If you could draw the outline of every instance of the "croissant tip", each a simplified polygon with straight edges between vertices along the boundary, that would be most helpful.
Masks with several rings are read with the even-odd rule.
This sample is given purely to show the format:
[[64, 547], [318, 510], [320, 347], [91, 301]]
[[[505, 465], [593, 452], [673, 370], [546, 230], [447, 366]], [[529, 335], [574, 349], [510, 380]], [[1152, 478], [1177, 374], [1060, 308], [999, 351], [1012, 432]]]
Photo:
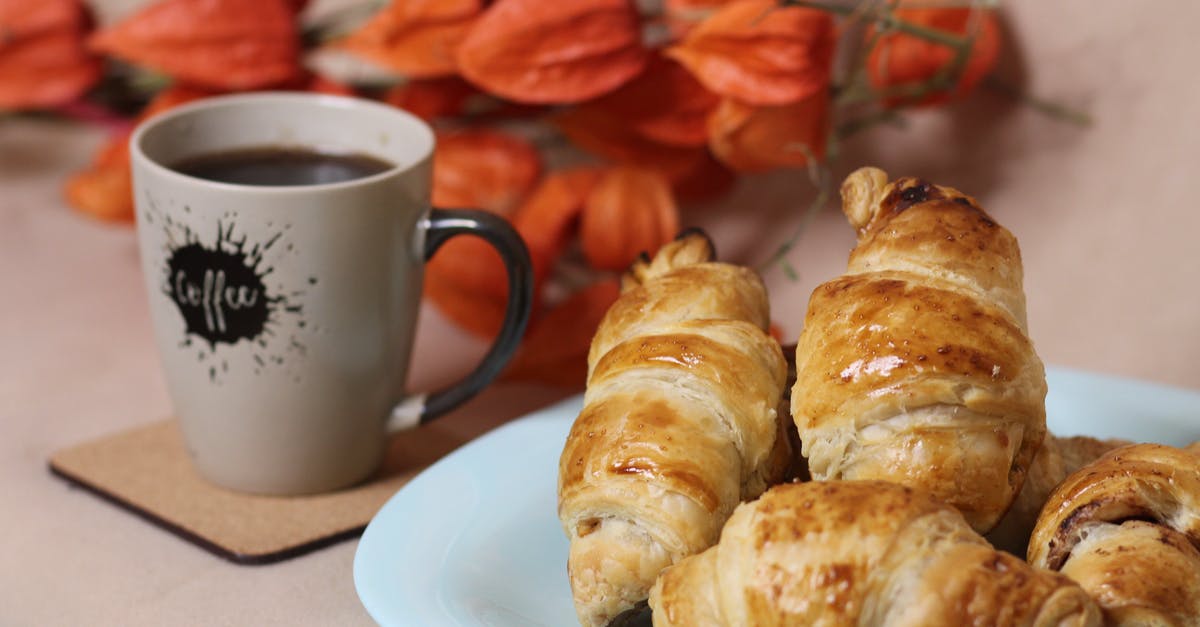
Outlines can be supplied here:
[[638, 254], [622, 277], [622, 290], [627, 290], [644, 282], [649, 278], [663, 273], [675, 268], [697, 263], [716, 261], [715, 246], [707, 233], [702, 228], [690, 227], [679, 232], [673, 241], [665, 243], [652, 258], [645, 250]]
[[717, 253], [715, 245], [710, 235], [703, 229], [699, 227], [686, 227], [677, 233], [674, 239], [676, 241], [682, 241], [694, 237], [699, 237], [703, 239], [709, 252], [709, 261], [717, 259]]
[[888, 183], [888, 174], [883, 170], [875, 167], [867, 166], [856, 170], [846, 177], [840, 188], [843, 211], [853, 226], [857, 229], [861, 229], [866, 226], [873, 216], [878, 206], [878, 201], [883, 195], [883, 191]]

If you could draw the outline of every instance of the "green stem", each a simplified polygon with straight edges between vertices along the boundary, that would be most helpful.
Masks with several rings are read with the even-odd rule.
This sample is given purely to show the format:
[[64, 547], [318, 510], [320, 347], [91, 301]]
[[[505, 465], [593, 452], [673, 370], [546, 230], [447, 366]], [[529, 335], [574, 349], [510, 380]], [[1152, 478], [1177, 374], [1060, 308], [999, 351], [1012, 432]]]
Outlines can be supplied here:
[[867, 77], [867, 66], [864, 61], [865, 55], [875, 47], [883, 35], [883, 30], [876, 29], [867, 40], [866, 44], [857, 50], [857, 57], [853, 59], [850, 72], [842, 84], [843, 86], [835, 96], [835, 104], [844, 105], [874, 98], [874, 91], [870, 86]]
[[771, 256], [760, 264], [757, 269], [761, 272], [778, 263], [790, 280], [794, 280], [798, 278], [794, 269], [787, 263], [786, 256], [795, 246], [806, 229], [825, 206], [832, 192], [832, 173], [825, 163], [816, 161], [815, 156], [804, 147], [810, 158], [809, 177], [817, 192], [816, 196], [806, 209], [795, 229], [775, 251]]
[[[884, 28], [910, 34], [935, 43], [958, 49], [969, 43], [967, 38], [959, 37], [937, 29], [930, 28], [907, 22], [897, 18], [888, 11], [873, 10], [865, 13], [864, 17], [877, 22]], [[818, 0], [779, 0], [780, 6], [796, 6], [821, 10], [845, 16], [853, 14], [858, 10], [856, 6], [851, 6]]]

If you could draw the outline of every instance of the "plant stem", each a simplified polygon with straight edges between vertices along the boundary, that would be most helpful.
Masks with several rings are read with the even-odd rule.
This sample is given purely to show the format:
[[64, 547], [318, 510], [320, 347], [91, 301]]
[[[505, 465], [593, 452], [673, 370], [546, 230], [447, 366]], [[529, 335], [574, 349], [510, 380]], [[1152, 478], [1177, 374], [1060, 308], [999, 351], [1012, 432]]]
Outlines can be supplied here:
[[[884, 28], [894, 30], [919, 37], [923, 39], [949, 47], [960, 48], [966, 43], [966, 38], [956, 36], [940, 30], [913, 24], [897, 18], [888, 11], [881, 11], [876, 9], [862, 13], [862, 16], [877, 22]], [[845, 16], [854, 14], [860, 10], [855, 6], [819, 0], [779, 0], [780, 6], [797, 6], [826, 11]]]
[[794, 280], [798, 278], [794, 269], [787, 263], [786, 256], [795, 246], [803, 233], [828, 202], [832, 188], [832, 173], [826, 164], [815, 160], [814, 155], [810, 155], [809, 177], [816, 190], [816, 196], [805, 210], [794, 230], [776, 250], [771, 256], [760, 264], [757, 269], [761, 272], [773, 265], [780, 264], [788, 278]]
[[842, 83], [841, 87], [835, 97], [835, 103], [840, 105], [851, 104], [874, 97], [874, 91], [870, 86], [867, 76], [866, 54], [874, 48], [882, 37], [884, 32], [879, 29], [875, 29], [866, 42], [864, 46], [854, 48], [857, 55], [854, 59], [850, 70]]

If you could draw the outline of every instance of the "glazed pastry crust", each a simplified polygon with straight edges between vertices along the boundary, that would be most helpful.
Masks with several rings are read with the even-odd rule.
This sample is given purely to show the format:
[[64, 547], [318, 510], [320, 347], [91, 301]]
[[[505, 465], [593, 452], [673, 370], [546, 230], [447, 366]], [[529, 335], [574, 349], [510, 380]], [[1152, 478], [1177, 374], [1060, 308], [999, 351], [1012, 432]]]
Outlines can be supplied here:
[[1045, 371], [1026, 333], [1021, 261], [1016, 239], [962, 192], [908, 177], [887, 184], [885, 173], [869, 167], [853, 173], [843, 186], [843, 209], [859, 234], [846, 274], [822, 285], [813, 292], [796, 352], [797, 380], [791, 396], [791, 411], [814, 479], [889, 479], [926, 490], [957, 507], [978, 532], [990, 530], [1010, 506], [1045, 435]]
[[723, 530], [719, 544], [666, 570], [651, 591], [650, 604], [657, 627], [751, 625], [766, 627], [802, 625], [1099, 625], [1099, 613], [1085, 593], [1063, 576], [1034, 569], [1013, 556], [994, 550], [966, 524], [960, 513], [923, 492], [891, 483], [875, 481], [833, 481], [773, 486], [757, 501], [740, 505]]
[[741, 499], [756, 497], [770, 483], [778, 481], [791, 456], [780, 430], [778, 409], [785, 385], [786, 365], [779, 345], [765, 331], [769, 322], [766, 291], [756, 274], [742, 267], [713, 262], [711, 244], [701, 235], [690, 235], [665, 246], [654, 259], [637, 262], [623, 281], [623, 293], [602, 321], [593, 339], [583, 410], [574, 423], [559, 461], [559, 517], [570, 540], [568, 571], [579, 619], [585, 625], [601, 625], [642, 599], [662, 568], [715, 543], [722, 525]]
[[993, 545], [1016, 555], [1026, 555], [1029, 540], [1040, 513], [1055, 488], [1070, 475], [1110, 450], [1131, 444], [1129, 441], [1117, 439], [1104, 440], [1083, 436], [1057, 437], [1047, 431], [1042, 447], [1038, 451], [1027, 473], [1024, 484], [1009, 510], [987, 537]]
[[1200, 625], [1200, 608], [1197, 603], [1200, 586], [1200, 554], [1186, 536], [1168, 527], [1143, 521], [1131, 520], [1120, 524], [1102, 523], [1090, 526], [1087, 537], [1076, 546], [1060, 572], [1079, 583], [1103, 609], [1107, 622], [1114, 625]]
[[1032, 534], [1028, 557], [1031, 564], [1062, 572], [1079, 582], [1099, 603], [1110, 625], [1200, 625], [1200, 529], [1200, 459], [1189, 451], [1156, 444], [1138, 444], [1115, 449], [1068, 477], [1051, 495]]

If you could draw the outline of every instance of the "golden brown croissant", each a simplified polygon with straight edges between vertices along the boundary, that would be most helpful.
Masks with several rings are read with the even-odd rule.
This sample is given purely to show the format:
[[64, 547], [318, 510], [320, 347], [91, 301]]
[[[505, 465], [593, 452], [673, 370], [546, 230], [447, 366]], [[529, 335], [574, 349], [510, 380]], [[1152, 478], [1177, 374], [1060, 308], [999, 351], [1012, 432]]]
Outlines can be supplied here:
[[924, 489], [959, 509], [976, 531], [988, 532], [1008, 509], [1044, 436], [1046, 387], [1043, 367], [1026, 333], [1021, 261], [1016, 239], [962, 192], [909, 177], [888, 184], [885, 172], [865, 167], [849, 175], [842, 187], [843, 210], [858, 231], [858, 242], [850, 257], [847, 273], [814, 289], [796, 352], [797, 380], [791, 396], [791, 408], [813, 479], [885, 479]]
[[1183, 450], [1156, 444], [1138, 444], [1113, 450], [1073, 474], [1053, 492], [1039, 519], [1030, 542], [1028, 559], [1034, 565], [1059, 571], [1077, 581], [1099, 604], [1109, 625], [1200, 625], [1200, 486], [1200, 458]]
[[693, 232], [663, 247], [653, 260], [637, 261], [623, 281], [622, 294], [596, 330], [589, 356], [589, 373], [583, 409], [573, 425], [559, 463], [559, 517], [570, 540], [568, 571], [579, 620], [586, 625], [601, 625], [642, 599], [663, 567], [714, 544], [726, 519], [740, 500], [757, 496], [780, 475], [790, 458], [786, 438], [778, 437], [786, 368], [780, 347], [765, 331], [769, 324], [767, 294], [759, 277], [745, 267], [713, 262], [713, 248], [705, 236]]
[[1099, 612], [1089, 597], [1066, 577], [1032, 568], [1014, 556], [996, 550], [970, 528], [959, 512], [922, 491], [882, 481], [832, 481], [778, 485], [754, 502], [740, 505], [727, 523], [717, 545], [664, 571], [650, 593], [649, 602], [656, 627], [858, 625], [918, 626], [939, 625], [1099, 625]]
[[1041, 511], [1054, 489], [1068, 476], [1108, 451], [1132, 443], [1121, 439], [1101, 440], [1085, 436], [1057, 437], [1048, 432], [1026, 475], [1025, 482], [1009, 510], [992, 531], [987, 534], [987, 539], [998, 548], [1020, 555], [1026, 555], [1028, 542]]

